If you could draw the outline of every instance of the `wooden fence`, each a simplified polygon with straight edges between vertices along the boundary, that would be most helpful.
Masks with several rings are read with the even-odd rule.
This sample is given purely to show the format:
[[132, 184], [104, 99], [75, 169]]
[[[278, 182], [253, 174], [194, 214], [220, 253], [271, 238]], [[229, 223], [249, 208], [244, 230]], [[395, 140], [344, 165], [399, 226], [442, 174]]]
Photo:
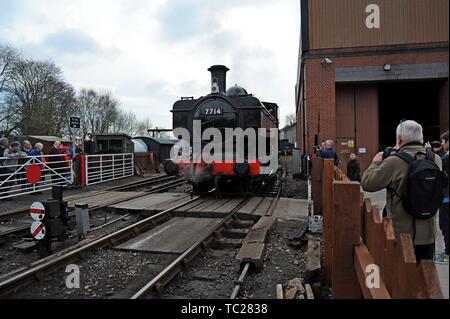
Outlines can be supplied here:
[[412, 299], [416, 298], [435, 299], [442, 299], [443, 296], [436, 268], [433, 262], [429, 260], [422, 260], [418, 265], [415, 257], [412, 238], [409, 234], [403, 234], [395, 238], [392, 220], [388, 218], [383, 218], [379, 208], [371, 205], [371, 200], [364, 197], [359, 183], [349, 181], [343, 172], [335, 167], [332, 160], [313, 159], [313, 169], [312, 184], [315, 214], [323, 214], [324, 258], [324, 279], [332, 286], [332, 296], [337, 299], [350, 298], [381, 299]]

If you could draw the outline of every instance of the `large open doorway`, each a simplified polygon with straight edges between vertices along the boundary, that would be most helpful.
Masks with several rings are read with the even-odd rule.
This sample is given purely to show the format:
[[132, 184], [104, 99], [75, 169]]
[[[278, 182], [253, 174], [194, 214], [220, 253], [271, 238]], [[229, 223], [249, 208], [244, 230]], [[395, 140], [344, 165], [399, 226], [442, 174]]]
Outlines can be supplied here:
[[439, 91], [442, 83], [436, 81], [423, 81], [419, 82], [397, 82], [383, 83], [378, 85], [379, 103], [379, 135], [380, 151], [386, 147], [395, 145], [395, 130], [401, 120], [415, 120], [423, 126], [424, 130], [424, 137], [426, 141], [438, 140], [440, 135], [439, 100]]

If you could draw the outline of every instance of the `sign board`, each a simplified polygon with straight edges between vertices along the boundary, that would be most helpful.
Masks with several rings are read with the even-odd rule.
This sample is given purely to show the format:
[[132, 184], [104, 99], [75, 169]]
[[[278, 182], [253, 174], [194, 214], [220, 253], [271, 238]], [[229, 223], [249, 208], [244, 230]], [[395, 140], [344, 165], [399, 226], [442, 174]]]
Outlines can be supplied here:
[[366, 154], [367, 153], [367, 149], [365, 148], [359, 148], [358, 153], [361, 154]]
[[81, 128], [81, 121], [79, 117], [70, 117], [70, 128], [74, 128], [79, 129]]
[[45, 209], [44, 205], [40, 202], [35, 202], [31, 205], [30, 210], [30, 214], [33, 220], [36, 221], [42, 221], [45, 216]]
[[37, 240], [41, 240], [45, 237], [46, 231], [44, 224], [40, 221], [35, 221], [31, 226], [31, 234], [33, 238]]

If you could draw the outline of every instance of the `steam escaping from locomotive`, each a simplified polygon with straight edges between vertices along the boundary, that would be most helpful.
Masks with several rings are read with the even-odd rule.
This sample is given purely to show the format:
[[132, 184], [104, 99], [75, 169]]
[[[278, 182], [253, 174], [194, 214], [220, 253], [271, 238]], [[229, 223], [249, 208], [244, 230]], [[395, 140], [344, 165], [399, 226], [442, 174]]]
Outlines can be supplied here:
[[164, 168], [169, 175], [182, 174], [194, 185], [194, 191], [200, 193], [204, 192], [213, 187], [220, 189], [222, 184], [235, 185], [230, 188], [243, 193], [253, 193], [275, 175], [278, 169], [278, 105], [274, 103], [262, 102], [243, 88], [236, 85], [226, 90], [226, 75], [229, 70], [225, 65], [215, 65], [208, 69], [211, 73], [211, 93], [198, 99], [188, 98], [183, 98], [175, 103], [172, 110], [174, 134], [180, 141], [172, 148], [170, 161], [166, 161]]

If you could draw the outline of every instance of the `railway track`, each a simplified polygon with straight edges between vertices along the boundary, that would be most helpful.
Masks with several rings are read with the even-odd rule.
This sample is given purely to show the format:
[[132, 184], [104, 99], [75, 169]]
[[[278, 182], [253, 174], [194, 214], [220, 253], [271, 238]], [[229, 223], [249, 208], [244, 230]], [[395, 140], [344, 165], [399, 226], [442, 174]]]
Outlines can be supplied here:
[[[13, 297], [21, 288], [45, 277], [55, 272], [68, 264], [88, 258], [89, 253], [101, 249], [111, 249], [170, 220], [174, 217], [173, 212], [182, 207], [190, 204], [200, 199], [202, 197], [196, 197], [181, 204], [107, 235], [89, 242], [80, 247], [61, 254], [57, 254], [46, 258], [40, 261], [35, 265], [12, 275], [0, 283], [0, 296], [8, 296]], [[137, 288], [129, 298], [134, 299], [150, 298], [156, 296], [161, 296], [165, 286], [169, 284], [178, 274], [186, 269], [189, 263], [195, 259], [199, 254], [208, 249], [210, 243], [217, 243], [223, 231], [229, 230], [230, 224], [243, 223], [237, 219], [236, 214], [249, 200], [249, 198], [244, 198], [225, 216], [220, 218], [219, 222], [200, 237], [188, 248], [169, 263], [155, 276], [138, 290]], [[276, 205], [272, 205], [266, 210], [269, 215]], [[247, 222], [248, 226], [240, 227], [239, 228], [251, 227], [254, 222]], [[250, 265], [246, 265], [245, 269], [249, 269]]]
[[[166, 177], [165, 175], [161, 177], [156, 177], [150, 180], [136, 182], [111, 188], [106, 191], [118, 191], [127, 189], [128, 190], [138, 188], [146, 187], [145, 195], [138, 195], [125, 199], [129, 200], [148, 195], [168, 190], [186, 183], [185, 179], [174, 177]], [[24, 225], [0, 233], [0, 238], [2, 238], [29, 230], [29, 225]], [[20, 216], [27, 216], [29, 208], [13, 211], [7, 219], [4, 213], [2, 216], [3, 220], [12, 218], [20, 214]], [[90, 212], [94, 212], [106, 208], [107, 206], [121, 203], [124, 200], [119, 200], [114, 202], [110, 202], [106, 205], [99, 205], [90, 207]], [[89, 195], [87, 196], [76, 196], [65, 198], [70, 201], [85, 199], [96, 195]], [[69, 217], [73, 217], [75, 214], [73, 210], [69, 212]], [[152, 185], [156, 185], [149, 188], [147, 187]], [[162, 182], [164, 184], [158, 184]]]
[[[107, 188], [102, 192], [115, 191], [122, 191], [131, 190], [144, 187], [149, 186], [160, 183], [166, 181], [172, 181], [177, 177], [170, 177], [165, 174], [159, 174], [143, 181], [138, 181], [129, 183], [122, 185]], [[1, 213], [0, 218], [0, 222], [14, 218], [20, 217], [20, 216], [28, 214], [29, 208], [25, 207], [26, 208], [20, 208], [14, 209]], [[65, 200], [71, 201], [83, 199], [91, 197], [97, 194], [89, 194], [87, 195], [75, 195], [66, 197]]]
[[124, 241], [153, 228], [162, 222], [168, 220], [172, 217], [171, 213], [177, 209], [198, 200], [199, 196], [180, 204], [162, 212], [126, 227], [107, 235], [89, 242], [83, 246], [57, 256], [52, 256], [42, 259], [34, 266], [29, 267], [23, 271], [5, 280], [0, 283], [0, 296], [4, 296], [21, 288], [21, 287], [30, 283], [37, 279], [49, 274], [74, 261], [82, 259], [91, 250], [114, 246]]

